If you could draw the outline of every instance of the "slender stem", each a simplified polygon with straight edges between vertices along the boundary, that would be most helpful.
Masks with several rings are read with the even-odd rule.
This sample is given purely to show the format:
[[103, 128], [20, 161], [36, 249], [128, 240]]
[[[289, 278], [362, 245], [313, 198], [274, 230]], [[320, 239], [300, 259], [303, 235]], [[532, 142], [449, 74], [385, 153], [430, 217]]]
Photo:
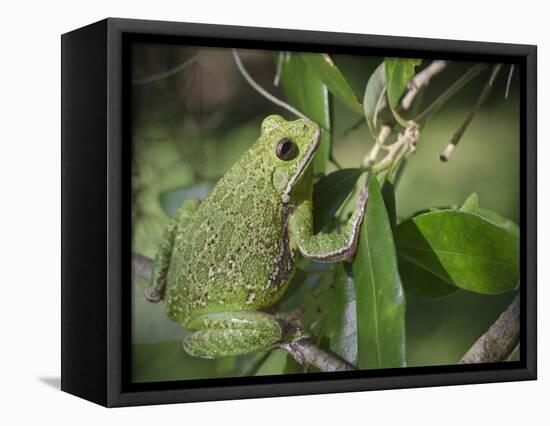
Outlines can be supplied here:
[[515, 66], [513, 63], [510, 67], [509, 73], [506, 86], [505, 95], [505, 99], [508, 99], [510, 91], [511, 84], [512, 78], [514, 72]]
[[414, 144], [408, 136], [404, 136], [397, 141], [388, 148], [390, 148], [387, 155], [379, 162], [372, 167], [372, 171], [375, 173], [379, 173], [394, 166], [398, 162], [399, 162], [410, 148], [410, 146]]
[[440, 160], [444, 162], [449, 161], [450, 157], [475, 115], [479, 110], [491, 92], [494, 82], [500, 70], [502, 65], [500, 64], [494, 66], [490, 76], [474, 106], [458, 130], [454, 134], [443, 153], [440, 154]]
[[192, 64], [197, 61], [198, 57], [199, 56], [195, 55], [182, 63], [168, 70], [147, 77], [132, 79], [132, 85], [142, 85], [154, 82], [166, 78], [170, 77], [182, 71]]
[[486, 64], [480, 64], [475, 65], [472, 67], [450, 87], [437, 98], [421, 113], [414, 119], [415, 122], [422, 123], [438, 110], [464, 86], [478, 75], [486, 68]]
[[273, 84], [276, 87], [278, 87], [280, 82], [280, 78], [282, 73], [282, 68], [284, 60], [286, 55], [285, 52], [280, 51], [278, 55], [277, 62], [276, 75], [275, 73]]
[[[402, 98], [398, 112], [405, 112], [409, 110], [417, 96], [421, 93], [423, 93], [422, 89], [428, 86], [432, 78], [444, 70], [450, 61], [434, 60], [431, 64], [414, 76], [408, 83], [409, 90]], [[350, 131], [354, 130], [367, 122], [362, 118], [344, 131], [343, 136], [347, 135]], [[385, 97], [383, 97], [377, 106], [377, 112], [386, 106]], [[390, 120], [386, 125], [393, 127], [395, 124], [394, 120]]]
[[233, 55], [237, 66], [239, 70], [242, 75], [252, 88], [258, 92], [261, 95], [273, 103], [279, 106], [297, 116], [304, 119], [310, 120], [308, 117], [290, 105], [279, 99], [267, 91], [256, 82], [250, 75], [244, 66], [236, 49], [232, 49]]
[[[418, 94], [422, 93], [421, 89], [427, 86], [433, 77], [443, 71], [448, 65], [448, 61], [435, 60], [427, 67], [413, 77], [408, 83], [409, 89], [403, 98], [397, 110], [400, 112], [404, 112], [408, 111]], [[392, 130], [397, 123], [395, 117], [379, 127], [380, 129], [374, 145], [364, 158], [362, 163], [364, 167], [370, 167], [375, 163], [380, 150], [385, 148], [384, 143], [390, 135]], [[378, 106], [381, 108], [386, 105], [386, 103]]]
[[410, 88], [401, 101], [400, 111], [408, 111], [416, 97], [422, 88], [428, 86], [433, 77], [441, 72], [447, 67], [448, 63], [447, 61], [439, 60], [434, 60], [431, 64], [414, 76], [409, 83]]
[[392, 128], [384, 123], [380, 128], [379, 134], [375, 141], [373, 146], [364, 158], [361, 166], [366, 168], [371, 167], [375, 163], [381, 148], [384, 147], [385, 142], [391, 133]]

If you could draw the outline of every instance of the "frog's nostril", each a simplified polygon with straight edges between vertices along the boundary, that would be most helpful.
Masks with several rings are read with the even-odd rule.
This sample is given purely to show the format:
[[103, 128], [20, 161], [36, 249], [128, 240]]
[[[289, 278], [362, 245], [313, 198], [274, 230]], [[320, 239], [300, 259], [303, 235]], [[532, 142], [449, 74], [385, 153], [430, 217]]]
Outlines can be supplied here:
[[303, 126], [303, 131], [308, 131], [309, 129], [307, 125], [305, 123]]

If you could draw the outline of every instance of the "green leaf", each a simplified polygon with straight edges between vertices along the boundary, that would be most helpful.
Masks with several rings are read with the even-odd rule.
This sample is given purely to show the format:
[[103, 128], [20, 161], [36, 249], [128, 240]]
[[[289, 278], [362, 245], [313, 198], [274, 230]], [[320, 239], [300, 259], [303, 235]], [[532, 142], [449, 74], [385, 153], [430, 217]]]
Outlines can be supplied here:
[[478, 197], [476, 193], [472, 193], [465, 201], [463, 204], [459, 209], [459, 211], [467, 212], [472, 213], [476, 213], [478, 212], [479, 202]]
[[482, 208], [478, 208], [477, 211], [478, 214], [491, 222], [507, 230], [519, 239], [520, 231], [519, 226], [515, 223], [509, 219], [505, 218], [501, 216], [497, 213], [491, 210]]
[[214, 181], [205, 181], [194, 185], [177, 188], [161, 192], [159, 199], [161, 206], [166, 214], [171, 217], [174, 215], [184, 201], [190, 198], [202, 200], [207, 196], [214, 186], [216, 182]]
[[[446, 283], [434, 275], [423, 269], [416, 266], [402, 257], [398, 254], [398, 266], [399, 272], [405, 292], [418, 296], [434, 298], [444, 296], [453, 293], [459, 289]], [[392, 233], [395, 240], [397, 233], [397, 224], [395, 194], [394, 191], [395, 170], [391, 170], [377, 176], [380, 184], [382, 188], [381, 191], [392, 229]]]
[[313, 203], [313, 221], [314, 233], [319, 232], [334, 216], [339, 207], [353, 190], [358, 179], [363, 172], [361, 169], [353, 168], [338, 170], [320, 179], [314, 186]]
[[386, 90], [386, 81], [384, 63], [383, 61], [372, 74], [367, 83], [363, 99], [363, 110], [370, 132], [375, 140], [377, 137], [377, 120], [378, 108], [381, 101]]
[[348, 268], [349, 264], [342, 264], [337, 266], [337, 271], [332, 302], [328, 311], [324, 329], [320, 339], [324, 348], [329, 350], [355, 366], [357, 363], [357, 328], [356, 299], [355, 286], [352, 274], [351, 268]]
[[401, 367], [405, 365], [405, 303], [390, 222], [377, 179], [371, 178], [369, 184], [369, 197], [365, 217], [362, 224], [358, 250], [353, 263], [353, 274], [355, 283], [358, 332], [358, 365], [359, 369]]
[[400, 256], [431, 273], [447, 283], [469, 291], [485, 294], [498, 294], [517, 288], [519, 277], [519, 238], [506, 229], [491, 222], [477, 214], [451, 210], [441, 210], [420, 215], [399, 224], [398, 229], [397, 245]]
[[381, 192], [384, 202], [389, 219], [392, 230], [392, 235], [396, 236], [395, 235], [397, 223], [396, 203], [395, 196], [395, 175], [391, 169], [377, 175], [378, 182], [381, 188]]
[[345, 105], [353, 111], [360, 114], [362, 113], [362, 107], [349, 83], [332, 60], [328, 54], [308, 53], [304, 53], [300, 55], [313, 72], [327, 87], [332, 94]]
[[398, 254], [398, 259], [399, 271], [405, 292], [419, 297], [436, 298], [443, 297], [458, 291], [458, 287], [452, 286], [427, 270], [414, 264], [403, 257]]
[[385, 70], [385, 74], [387, 86], [387, 91], [390, 107], [394, 110], [397, 106], [402, 94], [408, 83], [411, 80], [415, 73], [414, 68], [421, 63], [421, 59], [384, 58]]
[[323, 83], [306, 64], [301, 55], [289, 53], [290, 57], [284, 60], [282, 68], [281, 79], [282, 86], [286, 94], [288, 101], [301, 112], [319, 124], [321, 128], [321, 142], [314, 159], [313, 164], [315, 174], [324, 173], [328, 161], [330, 156], [331, 144], [331, 131], [330, 104], [329, 93], [326, 86]]

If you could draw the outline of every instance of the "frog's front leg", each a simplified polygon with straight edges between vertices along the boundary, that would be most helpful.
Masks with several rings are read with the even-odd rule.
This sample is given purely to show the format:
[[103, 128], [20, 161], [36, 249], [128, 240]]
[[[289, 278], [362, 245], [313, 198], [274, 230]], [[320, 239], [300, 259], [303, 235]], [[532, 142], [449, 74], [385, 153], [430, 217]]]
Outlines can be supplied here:
[[290, 230], [292, 238], [302, 255], [309, 259], [320, 262], [336, 262], [351, 259], [356, 252], [361, 223], [364, 216], [368, 195], [367, 189], [363, 188], [359, 195], [356, 208], [343, 230], [339, 232], [313, 234], [313, 225], [311, 201], [307, 200], [303, 202], [295, 209], [290, 218]]
[[283, 335], [283, 325], [277, 318], [266, 313], [254, 311], [235, 311], [206, 314], [198, 316], [186, 325], [187, 329], [194, 332], [184, 340], [183, 345], [186, 352], [193, 356], [204, 358], [215, 358], [238, 355], [270, 349], [282, 341]]
[[182, 230], [189, 219], [199, 206], [199, 201], [194, 199], [187, 199], [180, 207], [173, 218], [170, 221], [164, 232], [163, 236], [159, 245], [159, 249], [153, 262], [152, 271], [150, 281], [150, 287], [146, 289], [145, 294], [146, 299], [151, 302], [157, 302], [161, 300], [163, 296], [166, 283], [166, 277], [170, 263], [174, 242], [179, 230]]

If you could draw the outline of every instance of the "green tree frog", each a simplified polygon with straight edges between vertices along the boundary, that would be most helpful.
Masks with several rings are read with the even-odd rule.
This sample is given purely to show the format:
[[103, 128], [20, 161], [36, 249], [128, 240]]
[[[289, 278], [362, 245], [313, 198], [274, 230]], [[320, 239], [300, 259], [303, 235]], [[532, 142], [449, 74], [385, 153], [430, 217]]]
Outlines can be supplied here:
[[320, 128], [316, 123], [303, 119], [287, 121], [276, 114], [263, 119], [260, 137], [222, 177], [205, 200], [201, 202], [189, 199], [183, 203], [165, 231], [153, 264], [151, 285], [146, 292], [146, 299], [155, 302], [164, 298], [167, 316], [191, 332], [183, 342], [184, 350], [195, 357], [214, 358], [267, 350], [281, 345], [287, 331], [284, 322], [269, 311], [283, 296], [294, 273], [297, 252], [308, 259], [320, 262], [335, 262], [347, 260], [354, 256], [368, 196], [365, 188], [359, 193], [357, 205], [345, 226], [338, 232], [313, 234], [312, 207], [313, 177], [311, 163], [320, 142]]

